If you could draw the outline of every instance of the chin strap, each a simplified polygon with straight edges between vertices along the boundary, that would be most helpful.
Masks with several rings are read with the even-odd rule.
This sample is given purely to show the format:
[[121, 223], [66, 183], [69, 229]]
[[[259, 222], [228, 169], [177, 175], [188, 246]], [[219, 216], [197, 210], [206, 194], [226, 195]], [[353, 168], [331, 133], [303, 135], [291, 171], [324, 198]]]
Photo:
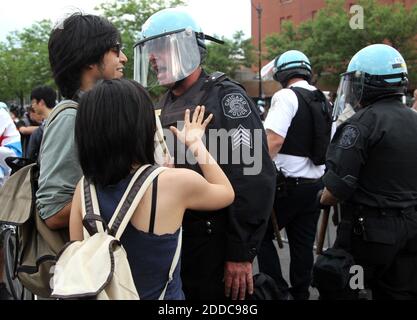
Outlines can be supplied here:
[[201, 32], [199, 32], [198, 34], [197, 32], [197, 37], [200, 39], [204, 40], [208, 40], [216, 43], [224, 45], [224, 41], [213, 37], [205, 34]]

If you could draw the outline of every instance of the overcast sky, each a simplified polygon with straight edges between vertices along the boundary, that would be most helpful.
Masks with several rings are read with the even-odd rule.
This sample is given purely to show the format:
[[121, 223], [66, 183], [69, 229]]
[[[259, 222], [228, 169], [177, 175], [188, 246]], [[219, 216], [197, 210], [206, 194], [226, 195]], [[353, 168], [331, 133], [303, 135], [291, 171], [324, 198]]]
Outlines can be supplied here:
[[[74, 11], [74, 8], [79, 8], [85, 12], [94, 13], [94, 7], [103, 2], [108, 2], [108, 0], [7, 0], [0, 3], [0, 41], [4, 41], [6, 36], [10, 31], [17, 30], [30, 26], [33, 22], [45, 19], [50, 19], [54, 22], [66, 13]], [[250, 37], [251, 28], [250, 13], [250, 0], [188, 0], [188, 4], [189, 9], [193, 15], [198, 21], [206, 34], [213, 35], [211, 34], [223, 35], [229, 38], [237, 31], [241, 30], [244, 31], [246, 37]]]

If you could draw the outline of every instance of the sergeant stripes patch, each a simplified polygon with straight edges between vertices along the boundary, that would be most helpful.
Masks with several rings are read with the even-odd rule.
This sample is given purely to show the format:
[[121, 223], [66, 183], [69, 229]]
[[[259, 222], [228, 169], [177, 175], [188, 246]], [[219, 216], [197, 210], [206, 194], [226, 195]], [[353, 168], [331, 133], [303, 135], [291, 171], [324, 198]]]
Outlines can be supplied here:
[[249, 129], [247, 129], [241, 125], [239, 125], [235, 130], [231, 136], [232, 138], [232, 149], [235, 150], [241, 146], [245, 146], [251, 149], [252, 147], [252, 139], [251, 134]]

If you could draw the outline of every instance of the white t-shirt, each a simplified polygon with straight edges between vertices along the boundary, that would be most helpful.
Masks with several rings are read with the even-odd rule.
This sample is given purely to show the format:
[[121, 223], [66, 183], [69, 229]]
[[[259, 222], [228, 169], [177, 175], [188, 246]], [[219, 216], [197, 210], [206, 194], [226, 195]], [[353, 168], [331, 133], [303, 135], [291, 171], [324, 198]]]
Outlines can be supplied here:
[[[270, 130], [279, 135], [285, 138], [292, 121], [298, 110], [298, 100], [296, 95], [291, 89], [283, 89], [274, 94], [271, 102], [271, 106], [264, 124], [266, 130]], [[277, 167], [281, 169], [286, 177], [298, 177], [314, 179], [320, 178], [324, 173], [325, 165], [317, 166], [308, 158], [295, 156], [280, 153], [273, 159]], [[295, 83], [290, 87], [299, 87], [307, 89], [311, 91], [317, 90], [316, 87], [309, 85], [307, 81], [303, 80]]]
[[1, 187], [9, 175], [11, 170], [8, 166], [5, 161], [6, 158], [11, 157], [21, 156], [21, 154], [17, 154], [15, 150], [21, 151], [20, 134], [17, 129], [13, 121], [8, 112], [4, 108], [0, 108], [0, 187]]

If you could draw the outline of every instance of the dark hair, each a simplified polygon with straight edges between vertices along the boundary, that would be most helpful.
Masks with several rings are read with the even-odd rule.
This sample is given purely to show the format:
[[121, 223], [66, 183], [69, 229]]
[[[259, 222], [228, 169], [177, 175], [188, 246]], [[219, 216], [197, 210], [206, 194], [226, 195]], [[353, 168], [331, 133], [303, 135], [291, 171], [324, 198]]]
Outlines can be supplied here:
[[32, 90], [30, 98], [31, 100], [35, 99], [38, 103], [40, 100], [44, 100], [46, 106], [50, 109], [54, 108], [56, 104], [56, 93], [54, 89], [48, 86], [38, 86]]
[[81, 13], [75, 13], [65, 19], [63, 23], [54, 29], [51, 33], [48, 45], [50, 63], [54, 79], [62, 94], [66, 98], [73, 99], [81, 85], [81, 75], [84, 68], [91, 64], [95, 64], [101, 62], [105, 53], [118, 42], [121, 42], [120, 35], [117, 29], [105, 18], [93, 15], [85, 15]]
[[82, 96], [77, 114], [75, 128], [75, 138], [78, 149], [78, 156], [80, 164], [86, 178], [92, 183], [103, 186], [115, 184], [128, 175], [134, 164], [154, 164], [154, 138], [156, 127], [153, 104], [146, 90], [139, 84], [131, 80], [117, 79], [115, 80], [105, 80], [86, 93]]
[[25, 111], [26, 110], [22, 107], [16, 104], [11, 104], [9, 110], [12, 113], [18, 118], [20, 118], [24, 115]]
[[30, 105], [27, 105], [25, 108], [27, 113], [35, 113], [35, 112], [34, 108]]

